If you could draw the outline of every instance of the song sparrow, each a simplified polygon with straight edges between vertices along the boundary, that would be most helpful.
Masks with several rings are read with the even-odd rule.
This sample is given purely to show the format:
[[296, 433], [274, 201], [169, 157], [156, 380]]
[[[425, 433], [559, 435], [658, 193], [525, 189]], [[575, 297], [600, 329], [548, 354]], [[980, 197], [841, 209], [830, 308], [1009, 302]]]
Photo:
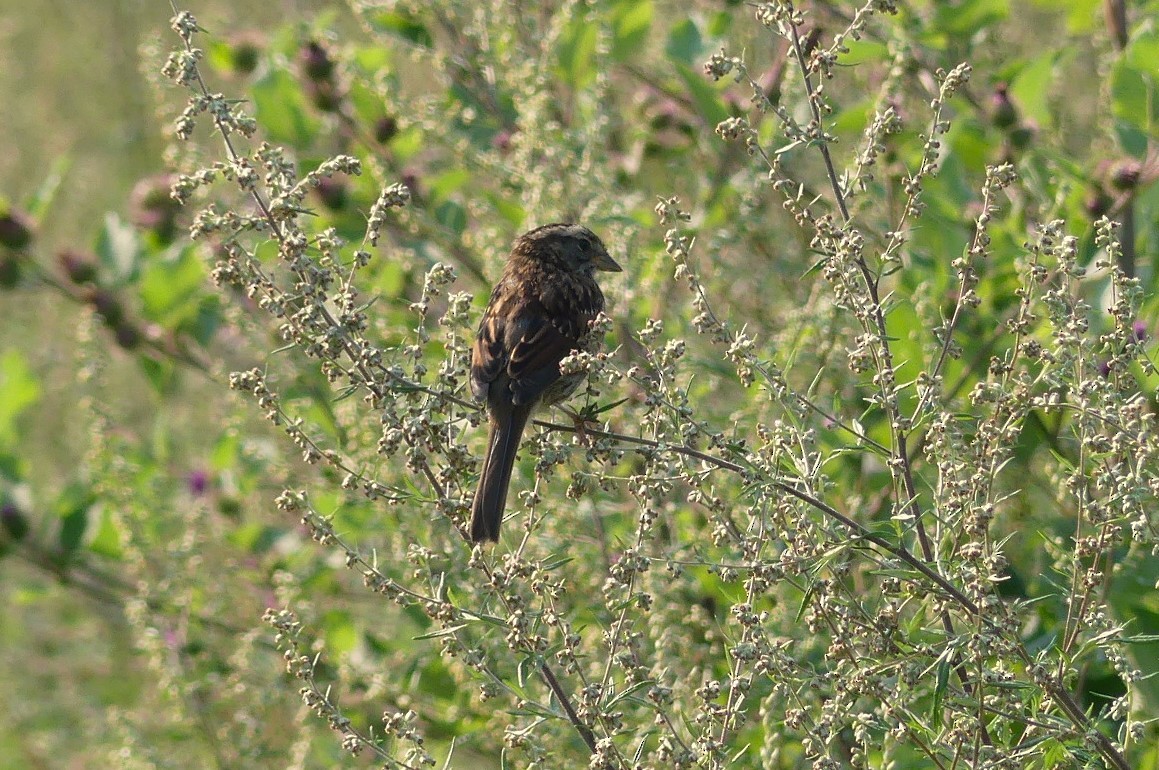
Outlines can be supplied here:
[[481, 321], [472, 352], [470, 383], [475, 398], [484, 401], [489, 418], [488, 445], [473, 503], [470, 535], [473, 542], [498, 540], [512, 468], [524, 428], [536, 407], [558, 403], [575, 391], [584, 377], [579, 374], [561, 376], [560, 362], [575, 350], [597, 350], [601, 341], [588, 331], [592, 320], [605, 308], [605, 300], [593, 274], [597, 270], [618, 271], [622, 269], [610, 256], [598, 236], [582, 225], [555, 223], [533, 229], [517, 239]]

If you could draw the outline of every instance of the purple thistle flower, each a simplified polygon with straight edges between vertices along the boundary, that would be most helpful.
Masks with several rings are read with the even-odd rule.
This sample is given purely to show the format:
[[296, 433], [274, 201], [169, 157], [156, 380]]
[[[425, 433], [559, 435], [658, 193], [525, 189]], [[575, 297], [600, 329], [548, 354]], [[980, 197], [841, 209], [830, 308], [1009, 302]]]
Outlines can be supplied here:
[[199, 469], [189, 472], [187, 479], [188, 487], [191, 494], [195, 497], [201, 497], [206, 494], [209, 484], [209, 473], [203, 469]]

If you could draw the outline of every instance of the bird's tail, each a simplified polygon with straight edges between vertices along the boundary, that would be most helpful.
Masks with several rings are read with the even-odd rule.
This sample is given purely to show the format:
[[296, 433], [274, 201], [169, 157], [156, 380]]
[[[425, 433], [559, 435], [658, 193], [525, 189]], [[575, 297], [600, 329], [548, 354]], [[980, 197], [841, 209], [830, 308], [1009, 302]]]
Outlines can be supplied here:
[[504, 512], [510, 479], [520, 440], [531, 412], [528, 406], [514, 406], [509, 414], [493, 416], [490, 425], [487, 452], [485, 456], [479, 482], [473, 502], [470, 532], [471, 542], [497, 541]]

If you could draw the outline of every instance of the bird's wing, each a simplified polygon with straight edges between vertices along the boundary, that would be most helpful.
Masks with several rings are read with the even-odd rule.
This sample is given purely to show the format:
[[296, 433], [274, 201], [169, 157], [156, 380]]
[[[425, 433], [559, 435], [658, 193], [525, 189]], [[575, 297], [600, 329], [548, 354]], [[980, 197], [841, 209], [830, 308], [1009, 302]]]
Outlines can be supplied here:
[[491, 300], [480, 323], [473, 346], [470, 373], [470, 387], [475, 399], [488, 402], [491, 384], [506, 370], [508, 360], [506, 320], [508, 316], [503, 307], [507, 300], [504, 294], [497, 291]]
[[561, 329], [553, 320], [542, 312], [533, 312], [520, 317], [521, 333], [511, 351], [507, 367], [507, 373], [511, 381], [512, 400], [514, 404], [525, 404], [534, 402], [553, 383], [561, 377], [559, 366], [561, 360], [570, 354], [577, 346], [577, 338]]
[[[560, 376], [559, 363], [581, 345], [580, 341], [587, 333], [591, 322], [604, 306], [603, 296], [595, 284], [586, 285], [567, 280], [537, 282], [534, 294], [518, 293], [505, 282], [498, 286], [477, 332], [472, 354], [471, 389], [476, 398], [490, 402], [510, 396], [510, 403], [516, 405], [533, 403]], [[493, 391], [493, 384], [498, 385], [499, 391]]]
[[561, 360], [582, 347], [581, 340], [588, 334], [590, 323], [604, 307], [604, 298], [593, 281], [568, 280], [573, 276], [564, 276], [563, 280], [543, 282], [536, 296], [521, 304], [517, 317], [519, 326], [517, 340], [509, 333], [508, 339], [513, 341], [507, 372], [512, 381], [511, 387], [514, 404], [529, 403], [539, 398], [543, 391], [561, 377], [559, 367]]

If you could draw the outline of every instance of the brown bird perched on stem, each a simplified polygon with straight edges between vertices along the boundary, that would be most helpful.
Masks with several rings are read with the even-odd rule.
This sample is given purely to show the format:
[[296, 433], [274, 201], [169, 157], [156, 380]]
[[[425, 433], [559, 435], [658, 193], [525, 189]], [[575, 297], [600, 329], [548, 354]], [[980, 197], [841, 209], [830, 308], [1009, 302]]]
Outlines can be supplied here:
[[605, 299], [594, 277], [595, 270], [622, 271], [595, 233], [581, 225], [555, 223], [533, 229], [517, 239], [481, 321], [472, 352], [470, 383], [475, 398], [484, 402], [489, 418], [488, 446], [472, 507], [470, 535], [472, 542], [497, 541], [515, 457], [526, 424], [537, 407], [561, 402], [574, 392], [583, 380], [583, 374], [560, 375], [560, 361], [577, 350], [593, 352], [602, 342], [589, 332], [591, 321], [605, 308]]

